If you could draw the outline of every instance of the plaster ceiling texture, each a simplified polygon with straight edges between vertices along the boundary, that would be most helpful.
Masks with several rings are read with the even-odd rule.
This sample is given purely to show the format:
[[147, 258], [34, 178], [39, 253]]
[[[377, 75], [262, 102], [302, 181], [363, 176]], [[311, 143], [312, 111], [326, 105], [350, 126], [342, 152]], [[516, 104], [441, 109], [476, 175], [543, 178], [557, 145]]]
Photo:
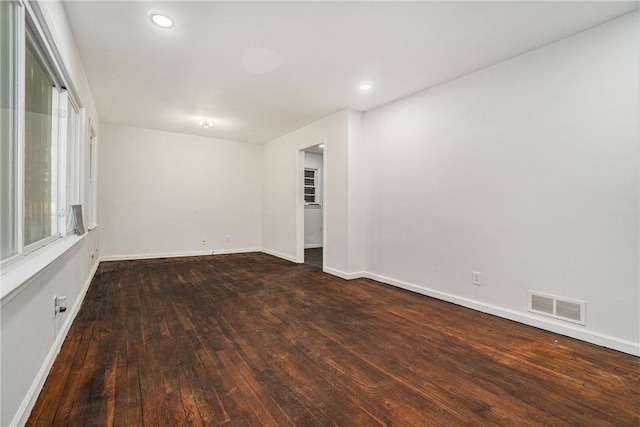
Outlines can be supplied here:
[[[102, 122], [253, 143], [264, 143], [344, 108], [364, 111], [506, 60], [626, 14], [638, 8], [638, 2], [593, 1], [575, 2], [292, 2], [66, 1], [65, 6], [83, 61]], [[167, 29], [152, 24], [148, 10], [157, 10], [171, 18], [175, 25]], [[357, 88], [362, 81], [370, 81], [375, 86], [368, 93]], [[198, 125], [199, 118], [212, 119], [213, 123], [207, 130]]]

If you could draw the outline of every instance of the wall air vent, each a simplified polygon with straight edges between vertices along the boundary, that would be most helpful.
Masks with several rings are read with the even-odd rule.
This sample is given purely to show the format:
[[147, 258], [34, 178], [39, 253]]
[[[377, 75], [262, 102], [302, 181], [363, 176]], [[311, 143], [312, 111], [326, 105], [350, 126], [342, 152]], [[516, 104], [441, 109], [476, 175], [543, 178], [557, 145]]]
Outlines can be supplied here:
[[547, 314], [554, 314], [554, 300], [552, 297], [548, 297], [535, 294], [530, 294], [530, 310], [532, 311], [541, 312]]
[[585, 312], [586, 306], [586, 302], [530, 291], [528, 293], [528, 311], [539, 314], [567, 321], [584, 325], [586, 324]]

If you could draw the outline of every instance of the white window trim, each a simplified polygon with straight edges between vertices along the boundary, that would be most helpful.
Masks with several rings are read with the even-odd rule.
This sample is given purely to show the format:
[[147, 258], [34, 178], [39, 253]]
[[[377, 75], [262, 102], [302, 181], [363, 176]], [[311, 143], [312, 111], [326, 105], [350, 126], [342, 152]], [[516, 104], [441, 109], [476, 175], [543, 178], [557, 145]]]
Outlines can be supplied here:
[[69, 197], [67, 193], [68, 164], [67, 159], [68, 155], [69, 143], [68, 135], [69, 131], [68, 122], [70, 114], [70, 100], [67, 92], [65, 89], [60, 95], [60, 99], [58, 103], [59, 130], [58, 133], [60, 142], [59, 147], [58, 167], [61, 172], [58, 177], [59, 178], [58, 187], [61, 190], [58, 199], [58, 204], [56, 207], [57, 224], [59, 233], [62, 237], [68, 234], [67, 222], [67, 209]]
[[[24, 235], [23, 231], [24, 227], [24, 200], [23, 196], [24, 192], [24, 166], [25, 150], [24, 146], [25, 132], [24, 122], [25, 100], [25, 84], [18, 84], [17, 119], [17, 140], [15, 164], [16, 172], [16, 196], [15, 200], [16, 228], [14, 231], [16, 244], [16, 254], [0, 263], [0, 269], [24, 257], [24, 253], [20, 252], [24, 245]], [[18, 36], [18, 47], [17, 51], [18, 71], [18, 78], [19, 80], [26, 74], [26, 35], [27, 31], [26, 26], [25, 9], [21, 1], [18, 1], [18, 22], [17, 26]]]

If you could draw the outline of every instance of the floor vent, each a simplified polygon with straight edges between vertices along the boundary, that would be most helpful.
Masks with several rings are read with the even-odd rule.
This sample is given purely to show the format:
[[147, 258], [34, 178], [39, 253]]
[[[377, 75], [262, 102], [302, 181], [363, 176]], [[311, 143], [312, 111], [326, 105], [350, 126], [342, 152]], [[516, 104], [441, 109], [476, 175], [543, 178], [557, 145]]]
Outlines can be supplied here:
[[586, 302], [575, 300], [529, 291], [529, 300], [528, 311], [575, 323], [586, 325], [585, 314]]

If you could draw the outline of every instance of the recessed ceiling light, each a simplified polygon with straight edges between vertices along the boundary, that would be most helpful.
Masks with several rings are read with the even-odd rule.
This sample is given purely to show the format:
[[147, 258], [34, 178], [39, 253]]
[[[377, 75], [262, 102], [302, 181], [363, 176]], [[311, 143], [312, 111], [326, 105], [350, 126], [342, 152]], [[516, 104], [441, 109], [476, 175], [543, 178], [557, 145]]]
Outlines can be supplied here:
[[358, 87], [361, 91], [369, 91], [373, 89], [373, 84], [370, 82], [363, 82], [359, 84]]
[[163, 28], [169, 28], [173, 26], [173, 21], [168, 17], [162, 14], [155, 12], [151, 12], [150, 15], [153, 22], [157, 25]]

